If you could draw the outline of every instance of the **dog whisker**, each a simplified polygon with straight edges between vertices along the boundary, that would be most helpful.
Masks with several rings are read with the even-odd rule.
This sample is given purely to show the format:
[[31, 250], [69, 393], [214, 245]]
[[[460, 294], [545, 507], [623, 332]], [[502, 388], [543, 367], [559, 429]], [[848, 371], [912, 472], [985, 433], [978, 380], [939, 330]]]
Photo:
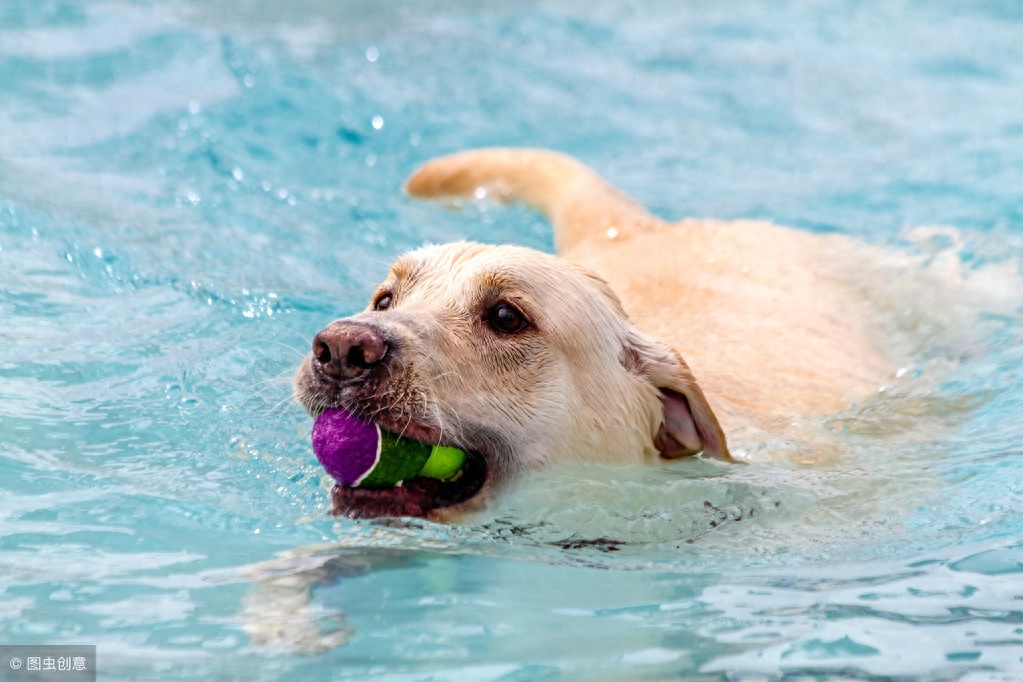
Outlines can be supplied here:
[[[303, 358], [307, 355], [308, 351], [304, 349], [300, 349], [283, 342], [272, 339], [266, 339], [262, 342], [278, 345], [290, 351], [300, 358]], [[312, 342], [310, 340], [305, 348], [308, 348], [312, 346]]]

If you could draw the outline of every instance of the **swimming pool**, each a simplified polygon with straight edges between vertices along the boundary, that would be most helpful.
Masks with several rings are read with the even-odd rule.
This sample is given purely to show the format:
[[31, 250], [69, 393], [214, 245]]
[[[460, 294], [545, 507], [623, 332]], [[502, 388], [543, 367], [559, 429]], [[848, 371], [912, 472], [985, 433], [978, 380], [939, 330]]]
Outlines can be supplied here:
[[[963, 327], [929, 335], [878, 398], [828, 422], [844, 445], [843, 456], [818, 467], [787, 459], [784, 442], [739, 443], [756, 461], [738, 471], [695, 460], [642, 469], [551, 469], [466, 527], [339, 521], [326, 517], [328, 484], [308, 449], [309, 420], [289, 399], [290, 378], [312, 335], [330, 320], [361, 309], [395, 253], [423, 244], [465, 238], [552, 249], [548, 226], [524, 208], [445, 211], [404, 198], [400, 183], [416, 165], [439, 153], [493, 144], [551, 147], [576, 155], [662, 216], [756, 217], [815, 231], [835, 231], [915, 253], [911, 227], [951, 224], [959, 233], [934, 247], [973, 274], [1015, 266], [1023, 251], [1023, 12], [1015, 2], [615, 2], [397, 3], [250, 0], [158, 2], [9, 0], [0, 5], [0, 642], [97, 644], [102, 679], [501, 680], [548, 679], [844, 679], [1005, 680], [1023, 677], [1023, 317], [1018, 309], [978, 309]], [[890, 309], [892, 320], [944, 311], [946, 300], [927, 310]]]

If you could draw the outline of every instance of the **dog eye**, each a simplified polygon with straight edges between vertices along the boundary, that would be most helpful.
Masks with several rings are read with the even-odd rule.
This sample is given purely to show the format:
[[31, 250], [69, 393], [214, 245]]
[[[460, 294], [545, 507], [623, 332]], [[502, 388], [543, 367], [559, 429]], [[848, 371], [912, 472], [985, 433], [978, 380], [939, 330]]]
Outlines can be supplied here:
[[502, 301], [493, 306], [488, 313], [487, 319], [492, 328], [503, 333], [516, 333], [521, 331], [527, 326], [527, 322], [523, 315], [515, 307], [508, 303]]
[[392, 302], [392, 294], [386, 293], [377, 298], [374, 303], [373, 308], [374, 310], [379, 311], [385, 310], [389, 308]]

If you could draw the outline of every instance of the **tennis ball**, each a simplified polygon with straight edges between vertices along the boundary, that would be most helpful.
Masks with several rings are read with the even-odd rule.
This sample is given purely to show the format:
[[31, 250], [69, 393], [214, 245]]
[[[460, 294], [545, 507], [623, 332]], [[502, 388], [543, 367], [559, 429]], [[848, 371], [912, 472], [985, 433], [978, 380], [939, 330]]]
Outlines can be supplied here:
[[390, 487], [417, 476], [445, 480], [454, 480], [460, 474], [466, 460], [466, 453], [456, 448], [429, 444], [403, 438], [381, 429], [374, 423], [360, 419], [346, 410], [332, 408], [324, 411], [317, 417], [312, 430], [313, 451], [324, 468], [340, 485], [350, 487]]
[[419, 476], [447, 481], [454, 480], [461, 472], [467, 458], [466, 454], [461, 450], [453, 447], [433, 445], [430, 456], [419, 473]]

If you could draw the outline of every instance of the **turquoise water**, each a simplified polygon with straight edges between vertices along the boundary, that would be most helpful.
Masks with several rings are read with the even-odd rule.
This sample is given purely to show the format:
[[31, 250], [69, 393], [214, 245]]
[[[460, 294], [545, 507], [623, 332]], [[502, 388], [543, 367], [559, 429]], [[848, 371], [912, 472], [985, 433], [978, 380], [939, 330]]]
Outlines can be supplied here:
[[583, 679], [803, 680], [834, 679], [1009, 680], [1023, 676], [1023, 315], [1012, 303], [962, 306], [929, 290], [929, 306], [889, 308], [889, 322], [923, 319], [903, 340], [915, 349], [890, 389], [851, 413], [825, 420], [843, 454], [816, 466], [785, 457], [786, 443], [736, 442], [754, 463], [735, 469], [698, 461], [631, 469], [583, 467], [546, 471], [466, 526], [338, 521], [327, 517], [329, 485], [308, 449], [309, 420], [289, 399], [289, 380], [312, 336], [331, 319], [360, 310], [394, 254], [427, 242], [466, 238], [552, 249], [550, 229], [530, 211], [476, 206], [455, 213], [411, 201], [399, 191], [405, 175], [433, 155], [484, 144], [547, 146], [577, 155], [662, 216], [754, 217], [822, 232], [841, 232], [913, 254], [912, 227], [947, 224], [959, 230], [923, 258], [950, 256], [994, 298], [1012, 298], [1023, 247], [1023, 7], [1015, 2], [445, 2], [160, 2], [3, 0], [0, 4], [0, 643], [98, 644], [102, 679], [476, 680]]

